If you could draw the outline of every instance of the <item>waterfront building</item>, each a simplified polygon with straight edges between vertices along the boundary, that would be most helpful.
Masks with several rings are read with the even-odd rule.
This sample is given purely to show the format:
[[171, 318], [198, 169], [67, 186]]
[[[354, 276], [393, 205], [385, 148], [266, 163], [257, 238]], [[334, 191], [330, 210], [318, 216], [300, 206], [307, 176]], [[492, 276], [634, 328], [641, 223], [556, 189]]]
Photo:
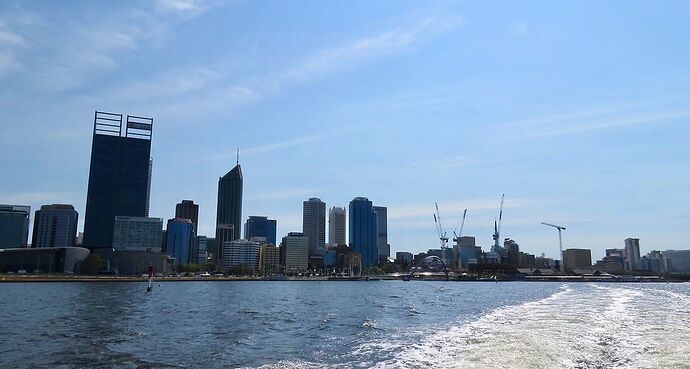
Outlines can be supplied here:
[[343, 207], [337, 207], [333, 206], [329, 211], [329, 235], [328, 237], [330, 245], [346, 245], [346, 209]]
[[112, 241], [112, 249], [119, 250], [134, 250], [160, 252], [162, 243], [162, 228], [163, 220], [160, 218], [123, 216], [116, 216], [114, 222], [114, 231], [111, 237]]
[[218, 185], [217, 217], [216, 222], [216, 241], [218, 249], [216, 256], [218, 264], [222, 266], [223, 254], [222, 250], [226, 242], [234, 240], [239, 240], [241, 236], [242, 208], [243, 182], [241, 167], [238, 162], [235, 167], [223, 176], [219, 178]]
[[261, 245], [260, 252], [260, 270], [263, 275], [267, 275], [280, 273], [281, 270], [280, 265], [280, 247], [275, 246], [271, 244], [265, 244]]
[[638, 265], [640, 257], [639, 239], [635, 238], [628, 238], [624, 240], [625, 244], [625, 256], [627, 260], [627, 268], [633, 271], [638, 270]]
[[193, 200], [182, 200], [180, 203], [176, 204], [175, 218], [188, 219], [192, 222], [196, 230], [198, 230], [198, 223], [199, 205], [194, 203]]
[[73, 247], [76, 243], [76, 238], [78, 218], [78, 214], [72, 205], [55, 204], [51, 205], [43, 205], [40, 209], [35, 212], [32, 240], [32, 248], [51, 247]]
[[28, 240], [30, 215], [31, 207], [22, 205], [0, 205], [0, 249], [19, 248], [24, 248], [28, 246]]
[[620, 254], [612, 252], [611, 251], [610, 255], [607, 249], [607, 256], [598, 261], [594, 264], [593, 269], [608, 273], [621, 273], [625, 270], [626, 266], [626, 260], [622, 253]]
[[287, 236], [283, 237], [280, 248], [280, 262], [283, 266], [286, 272], [293, 272], [305, 270], [308, 266], [309, 256], [309, 238], [302, 233], [298, 232], [290, 232]]
[[149, 198], [150, 178], [150, 159], [153, 119], [137, 117], [128, 115], [123, 125], [123, 114], [104, 113], [96, 111], [94, 118], [94, 125], [84, 227], [84, 246], [90, 248], [109, 248], [113, 246], [115, 216], [146, 217]]
[[480, 258], [481, 252], [481, 248], [476, 246], [476, 241], [475, 237], [469, 236], [462, 236], [455, 239], [456, 243], [453, 247], [453, 253], [457, 255], [456, 257], [457, 265], [461, 268], [468, 268], [469, 264], [476, 264]]
[[57, 273], [61, 274], [66, 273], [79, 273], [84, 260], [90, 253], [88, 249], [77, 247], [44, 247], [42, 248], [15, 248], [0, 250], [0, 273], [18, 273], [21, 271], [32, 273]]
[[388, 244], [387, 231], [387, 208], [382, 206], [373, 206], [373, 210], [374, 210], [376, 214], [377, 230], [377, 250], [379, 259], [387, 259], [390, 255], [390, 245]]
[[662, 252], [662, 256], [663, 260], [662, 264], [663, 272], [673, 274], [690, 274], [690, 250], [667, 250]]
[[196, 261], [195, 252], [197, 239], [196, 238], [195, 226], [191, 219], [178, 218], [168, 219], [167, 226], [165, 248], [166, 254], [175, 259], [178, 264], [188, 264]]
[[208, 256], [209, 258], [208, 249], [208, 238], [205, 236], [196, 236], [196, 259], [195, 263], [202, 265], [208, 264]]
[[230, 272], [238, 272], [241, 274], [249, 274], [259, 270], [260, 247], [259, 243], [242, 239], [225, 242], [223, 249], [223, 270]]
[[639, 265], [639, 270], [643, 272], [649, 272], [658, 274], [662, 274], [662, 263], [663, 259], [661, 251], [653, 251], [640, 258]]
[[268, 217], [262, 216], [249, 216], [245, 225], [245, 238], [250, 240], [256, 237], [264, 237], [269, 244], [276, 245], [276, 240], [277, 224], [276, 220], [268, 219]]
[[378, 235], [376, 214], [373, 208], [371, 201], [364, 197], [357, 197], [349, 203], [349, 243], [353, 251], [361, 256], [363, 267], [370, 267], [376, 265], [378, 260]]
[[519, 244], [515, 241], [507, 237], [504, 241], [503, 250], [505, 253], [505, 263], [506, 263], [514, 267], [519, 267], [519, 256], [520, 258]]
[[395, 260], [397, 264], [404, 268], [406, 268], [412, 266], [413, 258], [413, 254], [409, 252], [396, 252], [396, 256]]
[[303, 202], [303, 235], [309, 239], [309, 256], [314, 255], [321, 254], [325, 247], [325, 235], [326, 213], [326, 204], [318, 198], [309, 198], [308, 200]]
[[571, 248], [563, 251], [563, 263], [565, 271], [571, 271], [577, 269], [592, 269], [591, 253], [591, 249], [583, 249]]

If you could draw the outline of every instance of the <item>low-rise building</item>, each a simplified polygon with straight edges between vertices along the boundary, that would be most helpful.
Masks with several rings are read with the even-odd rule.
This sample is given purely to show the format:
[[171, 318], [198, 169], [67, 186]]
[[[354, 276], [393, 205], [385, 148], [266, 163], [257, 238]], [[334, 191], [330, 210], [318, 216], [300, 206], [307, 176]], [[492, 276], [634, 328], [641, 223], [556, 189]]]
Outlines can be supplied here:
[[223, 270], [243, 274], [251, 274], [259, 270], [260, 243], [241, 239], [240, 240], [236, 240], [225, 242], [223, 246]]
[[308, 237], [304, 236], [304, 234], [300, 232], [290, 232], [287, 236], [283, 237], [281, 244], [281, 263], [284, 267], [286, 272], [297, 271], [301, 271], [308, 268], [309, 256], [309, 244]]
[[260, 246], [260, 270], [263, 275], [277, 274], [281, 272], [280, 261], [280, 248], [270, 244], [265, 244]]
[[571, 248], [563, 251], [563, 259], [564, 269], [567, 271], [571, 271], [577, 269], [589, 269], [592, 267], [591, 254], [591, 249], [581, 249]]
[[161, 252], [163, 233], [162, 228], [163, 220], [160, 218], [144, 217], [116, 216], [114, 221], [113, 244], [113, 249], [118, 250], [132, 250]]

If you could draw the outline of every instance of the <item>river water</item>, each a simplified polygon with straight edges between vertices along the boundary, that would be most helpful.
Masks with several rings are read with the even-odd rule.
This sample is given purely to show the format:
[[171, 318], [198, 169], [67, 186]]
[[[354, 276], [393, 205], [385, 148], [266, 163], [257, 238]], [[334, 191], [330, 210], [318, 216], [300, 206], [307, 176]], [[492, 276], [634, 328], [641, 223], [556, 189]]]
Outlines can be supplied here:
[[0, 368], [327, 368], [690, 368], [690, 284], [571, 284], [524, 282], [505, 283], [372, 281], [368, 282], [165, 282], [156, 284], [152, 293], [145, 293], [146, 283], [68, 283], [0, 284]]

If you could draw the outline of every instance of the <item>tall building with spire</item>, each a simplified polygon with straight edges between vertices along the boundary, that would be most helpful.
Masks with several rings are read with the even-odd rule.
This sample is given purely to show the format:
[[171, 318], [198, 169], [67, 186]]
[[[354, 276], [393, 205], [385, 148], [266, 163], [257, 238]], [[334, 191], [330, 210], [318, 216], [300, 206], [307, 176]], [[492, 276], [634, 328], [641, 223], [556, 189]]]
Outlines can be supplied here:
[[236, 166], [222, 177], [219, 178], [218, 185], [217, 217], [216, 224], [216, 243], [217, 245], [216, 256], [218, 263], [222, 263], [223, 247], [226, 242], [241, 239], [242, 209], [243, 181], [241, 167], [238, 160]]
[[122, 114], [107, 113], [95, 111], [94, 126], [85, 216], [83, 246], [90, 248], [112, 248], [115, 220], [115, 216], [145, 217], [148, 211], [151, 165], [150, 157], [153, 119], [127, 115], [125, 121]]

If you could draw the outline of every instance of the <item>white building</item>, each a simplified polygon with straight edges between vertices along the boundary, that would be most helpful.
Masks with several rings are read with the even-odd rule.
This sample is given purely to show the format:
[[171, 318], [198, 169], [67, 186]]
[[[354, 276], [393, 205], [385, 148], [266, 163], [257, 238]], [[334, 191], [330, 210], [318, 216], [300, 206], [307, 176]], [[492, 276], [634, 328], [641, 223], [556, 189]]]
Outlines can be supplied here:
[[259, 269], [260, 243], [241, 239], [239, 240], [225, 242], [223, 246], [223, 267], [226, 271], [236, 267], [247, 267], [251, 271], [256, 271]]
[[128, 250], [136, 250], [160, 252], [162, 244], [162, 234], [163, 220], [159, 218], [142, 217], [116, 216], [114, 221], [113, 244], [113, 249]]

